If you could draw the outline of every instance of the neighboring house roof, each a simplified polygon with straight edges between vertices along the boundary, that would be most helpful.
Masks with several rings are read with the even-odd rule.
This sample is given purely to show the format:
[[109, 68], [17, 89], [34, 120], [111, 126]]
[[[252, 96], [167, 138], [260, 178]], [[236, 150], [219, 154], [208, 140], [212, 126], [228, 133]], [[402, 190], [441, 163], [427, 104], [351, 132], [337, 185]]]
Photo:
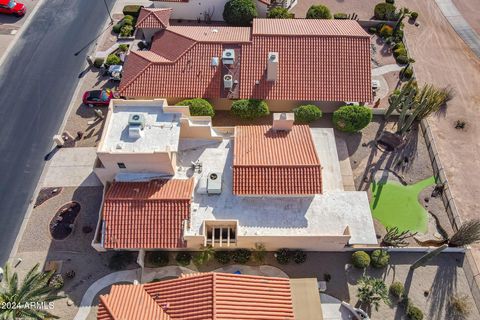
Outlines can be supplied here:
[[[124, 68], [125, 72], [119, 87], [120, 94], [129, 97], [189, 97], [220, 98], [226, 96], [222, 78], [226, 71], [220, 62], [220, 67], [213, 67], [211, 63], [212, 57], [221, 57], [223, 50], [235, 47], [237, 54], [238, 83], [235, 95], [228, 98], [248, 98], [282, 100], [349, 101], [367, 102], [372, 101], [370, 53], [370, 36], [353, 20], [282, 19], [255, 19], [252, 28], [244, 27], [221, 27], [171, 26], [156, 35], [152, 44], [152, 52], [168, 61], [156, 60], [153, 55], [147, 60], [148, 68], [140, 68], [134, 51], [127, 58]], [[277, 80], [268, 82], [266, 78], [267, 57], [269, 52], [278, 52], [279, 59]], [[173, 58], [168, 53], [170, 48], [175, 47], [171, 43], [189, 43], [174, 50]]]
[[105, 196], [102, 215], [104, 224], [104, 248], [109, 249], [122, 249], [177, 248], [185, 247], [185, 243], [182, 238], [183, 226], [184, 221], [190, 218], [190, 206], [194, 183], [193, 179], [186, 179], [153, 180], [148, 182], [113, 182]]
[[[162, 319], [183, 320], [206, 319], [226, 320], [239, 319], [252, 319], [277, 320], [294, 319], [291, 285], [289, 279], [259, 276], [229, 274], [225, 273], [202, 273], [196, 274], [183, 275], [176, 279], [162, 281], [138, 285], [114, 285], [109, 295], [101, 296], [98, 311], [98, 320], [121, 319], [113, 317], [119, 314], [124, 314], [130, 305], [136, 304], [140, 301], [145, 302], [144, 309], [132, 306], [128, 318], [133, 320], [140, 319], [140, 313], [145, 314], [157, 315], [157, 318], [150, 316], [142, 319]], [[151, 300], [146, 298], [145, 293], [157, 304], [153, 305]], [[133, 291], [130, 287], [137, 287]], [[107, 318], [110, 313], [111, 318]]]
[[320, 163], [309, 127], [305, 125], [294, 125], [290, 131], [274, 131], [271, 126], [261, 125], [263, 126], [237, 126], [235, 130], [233, 165], [233, 193], [237, 195], [309, 195], [322, 193], [322, 179]]
[[141, 8], [138, 19], [137, 18], [136, 28], [151, 29], [160, 29], [169, 27], [169, 22], [172, 11], [172, 9], [168, 8]]

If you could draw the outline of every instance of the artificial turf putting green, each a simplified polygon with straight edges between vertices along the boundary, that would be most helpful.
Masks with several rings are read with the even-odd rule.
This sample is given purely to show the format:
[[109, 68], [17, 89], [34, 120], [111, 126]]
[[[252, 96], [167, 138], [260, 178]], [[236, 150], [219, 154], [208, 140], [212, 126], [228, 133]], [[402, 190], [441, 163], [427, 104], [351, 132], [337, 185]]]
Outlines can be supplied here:
[[371, 186], [372, 195], [371, 206], [374, 218], [378, 220], [386, 227], [397, 227], [401, 231], [408, 231], [425, 233], [427, 231], [428, 217], [428, 213], [418, 201], [418, 197], [420, 192], [427, 187], [435, 184], [435, 177], [430, 177], [415, 184], [405, 186], [395, 181], [389, 181], [385, 183], [379, 184], [374, 181]]

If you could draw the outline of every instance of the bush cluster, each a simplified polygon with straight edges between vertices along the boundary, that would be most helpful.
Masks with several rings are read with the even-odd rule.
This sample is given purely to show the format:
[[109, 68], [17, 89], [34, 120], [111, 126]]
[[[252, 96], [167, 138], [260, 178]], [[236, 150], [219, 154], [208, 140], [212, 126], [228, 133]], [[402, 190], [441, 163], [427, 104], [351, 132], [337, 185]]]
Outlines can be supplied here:
[[257, 17], [257, 11], [255, 3], [251, 0], [230, 0], [225, 4], [223, 14], [223, 18], [228, 24], [238, 26], [246, 26], [250, 25], [253, 19]]
[[113, 53], [109, 55], [108, 56], [105, 62], [106, 66], [117, 65], [121, 63], [121, 59], [115, 54]]
[[126, 37], [131, 36], [132, 34], [134, 29], [133, 26], [125, 24], [125, 25], [122, 26], [120, 30], [120, 35]]
[[232, 257], [233, 262], [240, 264], [244, 264], [248, 262], [250, 259], [252, 252], [248, 249], [238, 249], [232, 252], [232, 254], [231, 259]]
[[408, 63], [409, 61], [409, 59], [407, 55], [400, 55], [396, 57], [395, 58], [396, 62], [401, 65], [404, 65]]
[[284, 265], [288, 264], [290, 261], [291, 255], [290, 257], [290, 252], [288, 249], [284, 248], [277, 250], [275, 254], [276, 259], [279, 264]]
[[374, 250], [371, 254], [371, 265], [375, 268], [382, 268], [388, 265], [390, 257], [389, 253], [385, 250], [377, 249], [378, 250]]
[[307, 254], [304, 251], [300, 250], [295, 250], [293, 253], [293, 260], [296, 264], [300, 264], [305, 262], [307, 258]]
[[409, 304], [407, 308], [407, 315], [409, 319], [414, 320], [423, 320], [424, 316], [422, 311], [417, 307], [410, 304]]
[[229, 263], [231, 259], [231, 255], [230, 251], [215, 251], [214, 256], [215, 260], [221, 264], [227, 264]]
[[408, 80], [412, 78], [413, 76], [413, 68], [410, 66], [402, 69], [401, 73], [403, 81], [404, 80]]
[[389, 3], [379, 3], [375, 6], [374, 11], [374, 15], [375, 19], [380, 20], [396, 20], [397, 16], [396, 12], [396, 8], [393, 4]]
[[379, 34], [383, 39], [388, 38], [392, 36], [393, 34], [393, 28], [390, 26], [386, 24], [384, 24], [381, 28], [379, 32]]
[[289, 262], [293, 260], [296, 264], [300, 264], [305, 262], [307, 258], [307, 253], [302, 250], [296, 249], [298, 250], [293, 250], [293, 251], [286, 248], [283, 248], [276, 251], [275, 256], [276, 259], [279, 264], [284, 265], [288, 264]]
[[279, 7], [275, 7], [268, 11], [267, 18], [280, 19], [292, 19], [294, 18], [294, 14], [290, 12], [289, 11], [287, 8]]
[[309, 123], [321, 118], [322, 116], [322, 112], [318, 106], [312, 105], [303, 105], [294, 109], [295, 121], [301, 123]]
[[333, 15], [334, 19], [340, 19], [345, 20], [343, 19], [348, 19], [348, 15], [345, 13], [336, 13]]
[[122, 52], [127, 52], [129, 47], [129, 45], [125, 44], [120, 44], [118, 48], [119, 51]]
[[152, 265], [156, 267], [160, 267], [168, 265], [169, 261], [169, 256], [168, 252], [162, 251], [152, 251], [154, 252], [149, 252], [148, 256], [148, 262]]
[[178, 264], [182, 266], [186, 266], [189, 265], [192, 259], [192, 257], [191, 253], [183, 251], [177, 253], [175, 259]]
[[359, 131], [366, 127], [371, 121], [372, 117], [372, 111], [368, 107], [362, 106], [357, 106], [353, 105], [351, 106], [344, 106], [335, 111], [333, 115], [333, 121], [335, 126], [338, 130], [350, 133], [354, 133]]
[[419, 15], [418, 12], [412, 12], [411, 11], [410, 16], [412, 20], [416, 20], [417, 19]]
[[123, 9], [123, 14], [126, 16], [131, 16], [137, 18], [140, 12], [141, 8], [143, 8], [143, 6], [139, 5], [125, 5]]
[[103, 64], [105, 60], [102, 58], [96, 58], [94, 61], [93, 65], [98, 68], [100, 68]]
[[398, 299], [402, 297], [404, 292], [404, 287], [402, 283], [397, 281], [392, 283], [389, 288], [389, 291], [391, 295]]
[[324, 5], [312, 5], [308, 10], [306, 16], [307, 19], [332, 19], [332, 15], [329, 9], [329, 8]]
[[250, 99], [245, 99], [239, 100], [233, 102], [231, 109], [231, 111], [234, 115], [239, 117], [243, 119], [254, 119], [260, 117], [266, 116], [270, 113], [268, 106], [266, 102], [262, 100]]
[[212, 106], [207, 100], [199, 98], [194, 98], [196, 99], [190, 99], [184, 100], [178, 103], [177, 104], [177, 105], [182, 106], [188, 106], [190, 111], [191, 116], [208, 116], [213, 117], [215, 114], [213, 106]]
[[370, 264], [370, 256], [364, 251], [357, 251], [352, 254], [351, 260], [354, 267], [361, 269], [367, 268]]
[[114, 270], [120, 270], [127, 266], [135, 261], [135, 257], [133, 253], [128, 251], [123, 251], [125, 252], [117, 252], [110, 257], [109, 263], [108, 265], [109, 269]]

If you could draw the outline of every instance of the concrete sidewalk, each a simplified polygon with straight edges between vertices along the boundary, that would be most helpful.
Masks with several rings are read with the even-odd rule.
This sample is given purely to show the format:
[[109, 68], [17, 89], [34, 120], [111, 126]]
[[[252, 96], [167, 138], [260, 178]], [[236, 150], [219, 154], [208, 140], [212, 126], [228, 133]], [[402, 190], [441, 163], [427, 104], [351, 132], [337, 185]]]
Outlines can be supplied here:
[[88, 187], [101, 186], [101, 183], [93, 172], [93, 168], [96, 160], [96, 148], [90, 147], [78, 147], [74, 148], [60, 148], [53, 156], [49, 168], [47, 171], [42, 187]]

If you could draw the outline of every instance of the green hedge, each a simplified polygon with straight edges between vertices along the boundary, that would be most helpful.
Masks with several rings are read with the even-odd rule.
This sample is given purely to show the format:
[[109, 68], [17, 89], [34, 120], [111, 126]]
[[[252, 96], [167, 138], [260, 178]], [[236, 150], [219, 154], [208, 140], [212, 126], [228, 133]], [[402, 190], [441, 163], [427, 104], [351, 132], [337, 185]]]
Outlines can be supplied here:
[[295, 121], [301, 123], [309, 123], [321, 118], [322, 116], [322, 112], [319, 107], [318, 107], [314, 105], [303, 105], [298, 107], [293, 110], [295, 115]]
[[408, 63], [409, 61], [409, 59], [407, 55], [400, 55], [396, 57], [395, 58], [396, 62], [401, 65], [404, 65]]
[[190, 99], [184, 100], [176, 104], [179, 106], [188, 106], [190, 111], [191, 116], [208, 116], [213, 117], [215, 114], [213, 106], [206, 100], [204, 99], [198, 98], [194, 98], [196, 99]]
[[357, 268], [363, 269], [368, 267], [370, 264], [370, 256], [364, 251], [357, 251], [353, 253], [351, 259], [353, 265]]
[[397, 16], [396, 12], [396, 8], [393, 4], [389, 3], [380, 3], [375, 6], [374, 11], [374, 15], [375, 19], [380, 20], [396, 20]]
[[215, 250], [214, 255], [215, 260], [221, 264], [226, 264], [230, 263], [231, 257], [231, 252], [229, 251], [216, 251]]
[[109, 66], [113, 65], [117, 65], [121, 63], [121, 59], [115, 54], [109, 54], [105, 62], [106, 65]]
[[249, 26], [253, 20], [258, 15], [255, 3], [251, 0], [230, 0], [225, 4], [223, 14], [223, 18], [228, 24], [238, 26]]
[[178, 252], [175, 258], [177, 263], [181, 266], [185, 266], [189, 265], [192, 259], [192, 257], [191, 253], [187, 252]]
[[332, 19], [332, 15], [328, 7], [325, 6], [320, 4], [321, 5], [312, 5], [308, 10], [306, 16], [307, 19]]
[[268, 11], [267, 18], [280, 19], [292, 19], [294, 18], [294, 14], [290, 13], [288, 9], [286, 8], [280, 7], [276, 7]]
[[131, 15], [129, 16], [138, 17], [139, 14], [142, 7], [143, 9], [143, 6], [139, 5], [125, 5], [123, 9], [123, 14], [126, 16]]
[[372, 110], [367, 107], [363, 106], [354, 106], [344, 106], [335, 111], [333, 115], [333, 120], [335, 127], [339, 130], [351, 133], [354, 133], [359, 131], [366, 127], [370, 122], [372, 118]]
[[340, 20], [348, 19], [348, 14], [344, 13], [335, 13], [334, 15], [334, 19], [342, 19]]
[[251, 255], [252, 254], [250, 250], [246, 249], [238, 249], [234, 251], [233, 251], [231, 255], [231, 257], [234, 263], [243, 264], [247, 263], [250, 259]]
[[243, 99], [245, 100], [237, 100], [232, 103], [231, 111], [234, 115], [239, 117], [243, 119], [253, 119], [269, 115], [269, 109], [267, 104], [264, 100], [248, 99], [249, 100]]

